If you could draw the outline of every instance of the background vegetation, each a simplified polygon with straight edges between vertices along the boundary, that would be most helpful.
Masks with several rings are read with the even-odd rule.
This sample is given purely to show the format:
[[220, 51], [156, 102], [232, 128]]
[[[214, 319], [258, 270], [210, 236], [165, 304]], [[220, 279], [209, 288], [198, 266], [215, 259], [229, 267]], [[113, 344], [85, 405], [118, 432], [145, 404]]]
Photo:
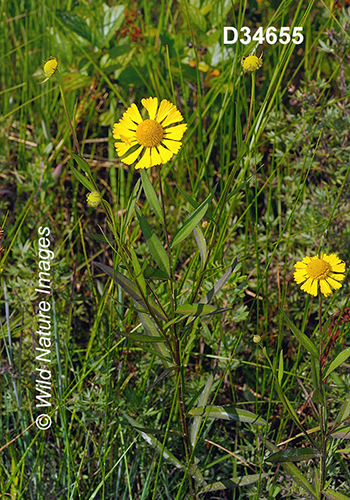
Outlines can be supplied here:
[[[2, 0], [0, 23], [1, 88], [0, 211], [4, 233], [1, 272], [1, 442], [0, 491], [3, 499], [158, 499], [207, 498], [246, 499], [319, 498], [318, 458], [298, 455], [294, 468], [265, 460], [277, 445], [303, 450], [312, 449], [288, 411], [288, 400], [311, 437], [318, 435], [317, 403], [309, 397], [314, 387], [311, 355], [295, 332], [318, 339], [318, 301], [302, 292], [293, 280], [294, 262], [320, 251], [335, 253], [350, 266], [349, 182], [350, 78], [350, 8], [345, 0], [173, 1], [63, 1]], [[173, 237], [194, 210], [217, 188], [200, 227], [211, 251], [204, 267], [193, 232], [173, 250], [176, 301], [184, 305], [198, 285], [197, 302], [207, 294], [235, 261], [235, 268], [212, 302], [222, 313], [195, 317], [182, 340], [181, 372], [188, 426], [193, 429], [195, 407], [215, 405], [250, 411], [264, 420], [267, 426], [240, 419], [200, 418], [194, 450], [188, 461], [183, 443], [177, 380], [172, 370], [166, 372], [155, 345], [139, 341], [145, 328], [126, 291], [93, 264], [92, 260], [116, 268], [128, 277], [127, 263], [121, 260], [103, 209], [86, 207], [86, 189], [72, 173], [74, 147], [56, 78], [44, 83], [43, 64], [52, 56], [57, 57], [68, 108], [84, 158], [89, 163], [94, 180], [121, 228], [140, 173], [117, 159], [111, 128], [130, 104], [150, 96], [168, 99], [180, 109], [188, 126], [180, 153], [161, 168], [168, 230]], [[55, 255], [52, 279], [53, 362], [52, 427], [44, 433], [36, 428], [35, 387], [37, 311], [38, 227], [49, 226]], [[274, 27], [303, 26], [304, 41], [301, 45], [263, 44], [256, 52], [264, 51], [262, 67], [255, 73], [255, 97], [251, 125], [247, 131], [253, 77], [242, 72], [241, 59], [252, 51], [257, 43], [223, 46], [223, 26]], [[349, 287], [347, 279], [339, 291], [323, 301], [324, 357], [329, 364], [349, 347]], [[350, 498], [349, 448], [345, 431], [327, 441], [325, 498]], [[124, 240], [125, 248], [132, 248], [161, 304], [167, 309], [171, 303], [166, 281], [154, 278], [155, 263], [146, 243], [134, 210]], [[345, 358], [326, 379], [326, 397], [329, 423], [336, 419], [342, 407], [343, 424], [349, 419], [350, 368]], [[137, 203], [153, 230], [164, 243], [162, 227], [142, 190]], [[159, 181], [156, 168], [146, 171], [157, 192]], [[311, 485], [308, 491], [301, 477]]]

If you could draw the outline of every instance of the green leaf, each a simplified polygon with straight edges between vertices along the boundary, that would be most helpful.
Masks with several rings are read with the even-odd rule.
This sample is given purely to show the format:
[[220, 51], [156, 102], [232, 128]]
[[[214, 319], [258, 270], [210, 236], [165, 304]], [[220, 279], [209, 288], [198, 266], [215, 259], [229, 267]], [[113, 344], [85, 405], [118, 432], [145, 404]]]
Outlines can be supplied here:
[[232, 407], [216, 406], [209, 406], [207, 407], [202, 407], [192, 408], [188, 413], [193, 416], [205, 416], [208, 418], [213, 418], [227, 420], [233, 420], [258, 425], [267, 425], [267, 422], [262, 418], [249, 411]]
[[288, 325], [292, 332], [295, 336], [300, 344], [312, 355], [317, 358], [319, 357], [318, 349], [317, 348], [314, 344], [311, 339], [301, 332], [293, 323], [281, 308], [280, 310], [281, 312]]
[[143, 272], [145, 279], [153, 279], [166, 280], [169, 278], [168, 277], [167, 273], [161, 271], [161, 270], [154, 268], [150, 267], [152, 266], [147, 265]]
[[207, 246], [205, 238], [203, 233], [200, 227], [197, 225], [198, 226], [193, 229], [193, 231], [195, 238], [199, 251], [200, 255], [201, 263], [202, 270], [205, 263], [206, 258], [207, 254]]
[[143, 342], [155, 343], [160, 342], [166, 342], [166, 341], [163, 337], [159, 336], [151, 336], [140, 334], [136, 334], [128, 332], [119, 332], [119, 334], [124, 336], [125, 337], [129, 338], [134, 341]]
[[201, 489], [198, 493], [203, 493], [227, 489], [244, 486], [247, 486], [256, 482], [263, 478], [268, 478], [270, 474], [264, 473], [262, 474], [257, 474], [234, 477], [230, 479], [224, 479], [221, 481], [210, 484]]
[[240, 254], [235, 258], [235, 259], [233, 263], [227, 270], [221, 278], [216, 282], [211, 290], [200, 300], [200, 304], [207, 304], [212, 301], [215, 296], [216, 296], [226, 283], [230, 277], [236, 266], [237, 265]]
[[325, 489], [327, 490], [322, 491], [323, 496], [324, 496], [329, 500], [350, 500], [350, 497], [345, 495], [345, 494], [338, 492], [335, 491], [330, 489]]
[[[126, 419], [140, 434], [146, 442], [156, 449], [158, 453], [162, 454], [163, 458], [173, 464], [177, 469], [187, 470], [187, 467], [178, 460], [167, 448], [163, 447], [163, 444], [159, 441], [152, 435], [143, 431], [141, 425], [134, 419], [123, 412], [123, 415]], [[202, 486], [206, 484], [206, 482], [197, 466], [192, 463], [189, 468], [189, 472], [198, 484]]]
[[333, 371], [339, 366], [347, 360], [350, 355], [350, 347], [348, 347], [338, 354], [336, 357], [330, 364], [323, 375], [323, 378], [326, 378]]
[[[214, 375], [212, 372], [208, 378], [206, 383], [200, 396], [197, 403], [197, 407], [206, 407], [210, 394], [214, 379]], [[194, 416], [192, 424], [190, 428], [190, 439], [192, 447], [195, 446], [199, 431], [202, 420], [202, 415]]]
[[321, 455], [319, 452], [309, 448], [290, 448], [292, 449], [281, 450], [267, 457], [265, 460], [273, 463], [278, 462], [278, 463], [283, 462], [298, 462], [311, 459], [320, 457]]
[[173, 238], [170, 245], [172, 247], [177, 245], [183, 241], [193, 230], [200, 221], [204, 216], [214, 196], [217, 186], [215, 186], [210, 194], [203, 202], [193, 213], [183, 225]]
[[[137, 286], [129, 279], [119, 272], [108, 266], [93, 260], [93, 264], [99, 268], [109, 276], [117, 283], [122, 287], [124, 291], [130, 295], [143, 309], [147, 311], [146, 305], [139, 291]], [[148, 296], [147, 301], [152, 312], [159, 318], [163, 320], [168, 320], [164, 314], [161, 309], [155, 301]]]
[[205, 305], [200, 303], [198, 304], [184, 304], [178, 307], [174, 313], [179, 314], [186, 316], [193, 316], [198, 317], [211, 314], [217, 314], [231, 309], [229, 308], [219, 308], [215, 306], [211, 305]]
[[205, 33], [207, 29], [206, 19], [205, 18], [202, 14], [199, 9], [198, 9], [193, 5], [192, 5], [188, 2], [182, 2], [181, 4], [181, 8], [182, 12], [187, 13], [189, 18], [190, 23], [196, 27], [203, 33]]
[[140, 225], [141, 229], [146, 241], [148, 247], [152, 256], [159, 267], [163, 272], [167, 273], [169, 279], [171, 275], [170, 266], [168, 256], [164, 248], [153, 230], [140, 210], [136, 206], [136, 212]]
[[284, 370], [283, 369], [283, 350], [281, 350], [280, 353], [279, 363], [278, 372], [278, 381], [280, 385], [281, 385], [283, 377]]
[[162, 210], [156, 193], [151, 182], [150, 181], [148, 175], [144, 169], [140, 169], [141, 178], [144, 192], [149, 203], [156, 215], [159, 222], [164, 223]]
[[130, 221], [136, 204], [138, 200], [141, 193], [141, 181], [139, 178], [134, 188], [128, 201], [125, 215], [123, 223], [122, 233], [125, 234], [127, 230]]
[[331, 436], [332, 438], [341, 439], [350, 439], [350, 425], [346, 425], [338, 428], [333, 432], [331, 432]]
[[109, 7], [107, 4], [103, 3], [102, 6], [104, 11], [103, 22], [101, 29], [101, 39], [104, 45], [115, 36], [115, 31], [119, 29], [124, 21], [125, 15], [124, 13], [125, 9], [125, 5], [117, 5]]
[[129, 251], [131, 255], [133, 267], [135, 278], [136, 278], [144, 296], [148, 295], [147, 294], [147, 288], [146, 284], [139, 261], [135, 252], [132, 246], [130, 245], [129, 247]]
[[56, 10], [56, 16], [62, 23], [65, 27], [76, 33], [87, 40], [92, 44], [92, 35], [90, 27], [87, 24], [84, 19], [77, 15], [63, 10]]
[[75, 160], [78, 164], [81, 169], [88, 174], [91, 175], [91, 170], [89, 165], [88, 162], [81, 157], [73, 153], [71, 153], [71, 155]]
[[81, 184], [85, 186], [91, 192], [95, 190], [95, 188], [93, 184], [83, 175], [77, 170], [72, 166], [71, 165], [71, 169], [74, 174]]
[[338, 426], [339, 424], [347, 419], [350, 413], [350, 392], [349, 392], [346, 397], [342, 405], [334, 423], [333, 430], [337, 424]]
[[[144, 330], [147, 336], [157, 338], [159, 337], [159, 333], [157, 327], [149, 315], [139, 310], [138, 304], [136, 304], [136, 309], [138, 309], [138, 315]], [[167, 369], [173, 366], [173, 363], [171, 359], [171, 356], [168, 349], [168, 345], [163, 343], [165, 342], [163, 337], [161, 343], [154, 343], [152, 346], [155, 351], [155, 354], [159, 356], [163, 362]]]
[[[316, 492], [313, 487], [306, 479], [303, 472], [300, 471], [293, 463], [289, 462], [281, 462], [281, 465], [284, 469], [291, 477], [296, 483], [315, 498], [316, 498]], [[267, 440], [265, 440], [266, 445], [267, 449], [271, 452], [280, 452], [279, 448], [277, 447]]]

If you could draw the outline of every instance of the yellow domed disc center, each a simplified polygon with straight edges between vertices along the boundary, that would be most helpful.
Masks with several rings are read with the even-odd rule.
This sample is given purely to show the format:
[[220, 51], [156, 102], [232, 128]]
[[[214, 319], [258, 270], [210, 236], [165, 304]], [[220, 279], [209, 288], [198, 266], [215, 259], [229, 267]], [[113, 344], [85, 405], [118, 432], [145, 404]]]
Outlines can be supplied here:
[[139, 144], [146, 147], [153, 147], [159, 145], [163, 137], [163, 129], [161, 125], [155, 120], [147, 119], [139, 124], [136, 131], [136, 138]]
[[315, 259], [308, 263], [307, 268], [307, 272], [310, 277], [314, 279], [323, 279], [327, 278], [331, 269], [329, 263], [326, 262], [321, 259]]

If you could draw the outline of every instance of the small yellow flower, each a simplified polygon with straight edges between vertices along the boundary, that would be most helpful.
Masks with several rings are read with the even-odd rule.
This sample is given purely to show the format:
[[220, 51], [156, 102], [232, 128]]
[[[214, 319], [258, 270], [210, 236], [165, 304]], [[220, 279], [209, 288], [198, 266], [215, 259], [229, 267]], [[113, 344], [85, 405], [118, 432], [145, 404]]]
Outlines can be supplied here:
[[322, 252], [320, 256], [304, 257], [302, 261], [298, 262], [294, 265], [295, 269], [294, 278], [297, 284], [302, 284], [301, 289], [306, 292], [316, 297], [319, 289], [326, 296], [333, 294], [332, 288], [338, 289], [343, 285], [339, 282], [345, 279], [345, 263], [338, 258], [336, 254], [327, 255]]
[[92, 192], [87, 194], [87, 203], [89, 207], [97, 207], [100, 203], [102, 199], [101, 195], [96, 191], [92, 191]]
[[259, 343], [261, 342], [261, 336], [259, 335], [254, 335], [253, 338], [253, 342], [258, 344]]
[[50, 59], [46, 62], [44, 66], [44, 70], [45, 76], [49, 79], [56, 71], [58, 67], [58, 62], [57, 58], [50, 56]]
[[245, 72], [249, 72], [251, 73], [255, 71], [261, 67], [263, 63], [262, 59], [263, 57], [263, 51], [261, 54], [258, 58], [255, 54], [255, 48], [252, 53], [247, 57], [243, 56], [241, 60], [241, 64]]
[[183, 116], [172, 103], [164, 99], [161, 102], [158, 109], [158, 97], [151, 98], [142, 99], [141, 103], [148, 112], [150, 119], [143, 120], [137, 106], [133, 103], [126, 111], [118, 123], [114, 124], [113, 131], [113, 137], [119, 141], [115, 145], [118, 156], [122, 157], [122, 161], [129, 165], [136, 161], [139, 157], [139, 162], [135, 165], [135, 169], [144, 168], [149, 168], [156, 165], [164, 164], [170, 160], [174, 154], [177, 154], [182, 145], [181, 140], [185, 131], [188, 128], [186, 124], [173, 125], [183, 120]]

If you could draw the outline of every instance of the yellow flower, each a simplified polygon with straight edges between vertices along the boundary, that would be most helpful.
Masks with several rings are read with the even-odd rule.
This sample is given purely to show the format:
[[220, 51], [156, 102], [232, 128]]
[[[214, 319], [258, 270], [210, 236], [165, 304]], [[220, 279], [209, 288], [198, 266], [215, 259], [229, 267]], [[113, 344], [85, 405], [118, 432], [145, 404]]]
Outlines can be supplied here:
[[338, 289], [343, 285], [339, 282], [345, 278], [345, 263], [338, 258], [336, 254], [327, 255], [322, 252], [320, 256], [308, 257], [309, 256], [304, 257], [302, 261], [298, 262], [294, 265], [295, 269], [294, 275], [294, 279], [298, 284], [302, 284], [301, 289], [306, 292], [314, 296], [318, 294], [318, 288], [326, 296], [333, 294], [332, 288]]
[[261, 67], [263, 62], [262, 63], [263, 51], [261, 54], [258, 58], [255, 54], [255, 48], [254, 51], [247, 57], [242, 57], [241, 62], [241, 64], [245, 72], [249, 72], [251, 73], [255, 71]]
[[[149, 114], [149, 119], [143, 120], [137, 106], [133, 103], [126, 111], [118, 123], [114, 124], [113, 131], [113, 137], [121, 142], [115, 142], [117, 154], [122, 157], [122, 161], [129, 165], [136, 161], [140, 155], [139, 161], [135, 166], [136, 169], [143, 168], [149, 168], [153, 166], [166, 163], [172, 158], [173, 154], [177, 154], [182, 145], [181, 140], [185, 131], [188, 128], [186, 124], [171, 126], [183, 120], [183, 116], [172, 103], [164, 99], [161, 102], [158, 109], [158, 98], [154, 97], [141, 100], [142, 104]], [[136, 150], [132, 147], [137, 146]]]
[[50, 56], [50, 59], [45, 63], [44, 68], [44, 72], [46, 77], [49, 78], [55, 73], [58, 67], [58, 62], [57, 58]]
[[102, 199], [102, 198], [99, 192], [97, 191], [92, 191], [92, 192], [87, 194], [87, 203], [89, 207], [97, 207], [100, 203]]

